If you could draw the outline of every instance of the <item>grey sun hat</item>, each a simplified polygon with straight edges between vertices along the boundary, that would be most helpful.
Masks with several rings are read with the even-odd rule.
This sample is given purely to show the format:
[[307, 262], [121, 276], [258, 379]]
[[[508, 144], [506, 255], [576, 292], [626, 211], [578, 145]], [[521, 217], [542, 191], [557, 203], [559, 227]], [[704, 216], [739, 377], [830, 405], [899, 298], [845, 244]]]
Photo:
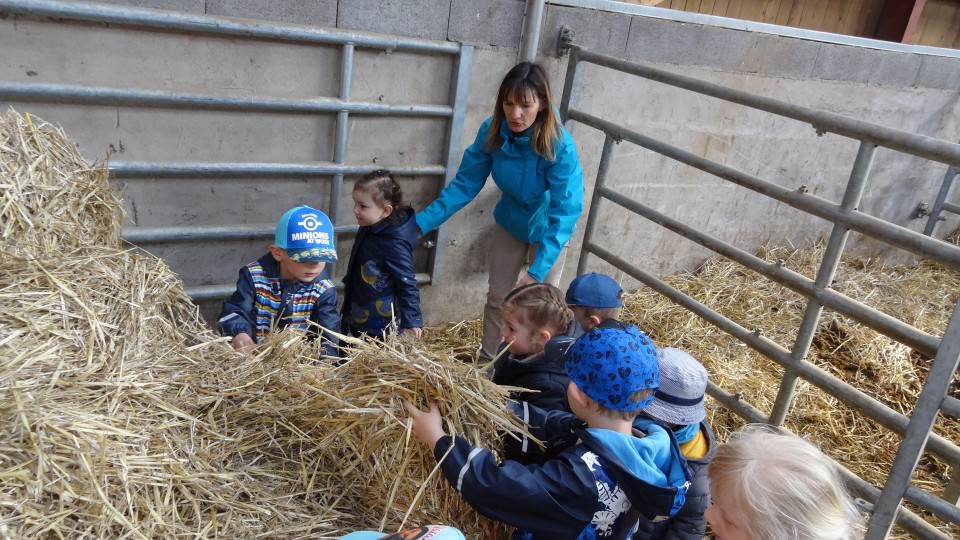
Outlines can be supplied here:
[[654, 400], [642, 411], [656, 420], [670, 424], [687, 425], [701, 422], [705, 418], [704, 397], [708, 379], [708, 373], [701, 363], [684, 351], [674, 348], [664, 348], [659, 351], [659, 362], [660, 374], [659, 387], [654, 394]]

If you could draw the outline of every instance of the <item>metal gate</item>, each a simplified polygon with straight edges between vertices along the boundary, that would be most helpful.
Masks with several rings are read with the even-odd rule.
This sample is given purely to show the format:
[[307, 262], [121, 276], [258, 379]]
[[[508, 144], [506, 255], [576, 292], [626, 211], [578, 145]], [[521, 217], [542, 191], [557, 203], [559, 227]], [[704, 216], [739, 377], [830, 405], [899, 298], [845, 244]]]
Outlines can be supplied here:
[[[192, 35], [252, 38], [307, 45], [338, 45], [340, 49], [339, 95], [296, 99], [256, 95], [230, 96], [66, 84], [0, 82], [0, 99], [78, 105], [141, 107], [193, 111], [226, 111], [232, 113], [290, 113], [337, 116], [332, 162], [130, 162], [111, 160], [108, 165], [112, 179], [141, 178], [246, 178], [268, 175], [272, 177], [331, 177], [330, 203], [326, 210], [333, 223], [337, 224], [344, 175], [363, 174], [384, 166], [347, 163], [348, 121], [352, 115], [410, 118], [447, 118], [443, 164], [430, 163], [390, 168], [396, 175], [437, 177], [442, 182], [459, 161], [460, 142], [473, 48], [459, 43], [434, 41], [319, 28], [108, 5], [40, 0], [1, 0], [0, 14], [108, 24], [164, 32], [174, 32]], [[350, 96], [355, 52], [357, 48], [451, 56], [455, 59], [449, 84], [451, 103], [428, 105], [353, 101]], [[123, 239], [137, 245], [238, 239], [273, 238], [273, 225], [179, 226], [124, 228]], [[187, 287], [187, 293], [196, 301], [223, 299], [234, 290], [234, 283]], [[432, 282], [442, 259], [441, 240], [429, 254], [427, 274], [417, 274], [418, 283]], [[336, 235], [356, 233], [357, 225], [335, 227]]]
[[[895, 522], [919, 538], [947, 538], [940, 531], [899, 504], [905, 499], [955, 525], [960, 524], [960, 508], [934, 494], [911, 485], [911, 474], [924, 450], [949, 463], [956, 485], [960, 468], [960, 446], [931, 432], [938, 411], [952, 418], [960, 417], [960, 400], [945, 395], [960, 360], [960, 305], [955, 306], [943, 339], [927, 334], [900, 320], [831, 289], [850, 229], [951, 267], [960, 267], [960, 248], [858, 211], [878, 145], [955, 167], [960, 165], [960, 145], [893, 129], [745, 92], [597, 53], [567, 42], [570, 52], [561, 105], [561, 115], [568, 124], [582, 124], [605, 134], [577, 274], [584, 273], [591, 256], [599, 257], [786, 368], [773, 409], [763, 412], [728, 390], [711, 383], [707, 391], [714, 400], [750, 421], [782, 425], [789, 411], [798, 379], [803, 379], [903, 438], [885, 486], [879, 489], [843, 468], [843, 473], [853, 492], [873, 504], [866, 539], [883, 539]], [[811, 124], [818, 133], [831, 132], [861, 142], [841, 203], [825, 200], [800, 189], [789, 189], [703, 157], [576, 108], [583, 88], [590, 86], [584, 74], [587, 63]], [[629, 142], [833, 223], [815, 280], [810, 279], [689, 226], [624, 195], [607, 184], [614, 144]], [[744, 327], [608, 250], [593, 237], [601, 208], [611, 203], [656, 223], [804, 296], [807, 300], [803, 319], [790, 350]], [[935, 360], [911, 415], [906, 416], [805, 360], [824, 307], [835, 310]]]

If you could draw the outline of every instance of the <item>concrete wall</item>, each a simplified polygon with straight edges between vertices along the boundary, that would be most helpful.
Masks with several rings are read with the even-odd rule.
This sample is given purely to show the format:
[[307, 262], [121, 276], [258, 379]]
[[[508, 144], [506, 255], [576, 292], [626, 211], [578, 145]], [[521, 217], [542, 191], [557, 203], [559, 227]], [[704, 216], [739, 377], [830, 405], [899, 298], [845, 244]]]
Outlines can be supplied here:
[[[626, 13], [548, 5], [540, 48], [559, 97], [567, 60], [553, 57], [560, 25], [573, 27], [578, 42], [592, 49], [756, 93], [952, 141], [959, 139], [960, 58], [928, 51], [891, 51], [652, 17], [650, 8]], [[0, 18], [0, 51], [0, 81], [68, 83], [192, 92], [290, 97], [337, 94], [340, 52], [336, 47], [194, 35], [9, 16]], [[830, 135], [819, 137], [809, 125], [592, 67], [578, 108], [791, 188], [806, 185], [812, 193], [838, 202], [856, 154], [856, 142]], [[91, 160], [111, 154], [122, 161], [331, 161], [335, 118], [331, 115], [249, 114], [0, 101], [62, 125]], [[461, 147], [468, 145], [490, 108], [502, 74], [516, 61], [524, 4], [522, 0], [295, 1], [235, 0], [114, 1], [111, 3], [466, 42], [475, 46]], [[750, 251], [765, 243], [805, 245], [829, 233], [830, 225], [636, 147], [619, 145], [609, 179], [616, 189]], [[289, 206], [303, 202], [325, 207], [329, 204], [329, 178], [141, 179], [123, 181], [128, 226], [267, 224]], [[448, 222], [442, 274], [422, 292], [428, 323], [478, 317], [486, 288], [486, 248], [496, 190], [488, 186], [475, 201]], [[357, 49], [351, 99], [392, 103], [448, 103], [452, 59], [442, 56]], [[348, 163], [390, 166], [443, 162], [445, 121], [440, 120], [351, 118]], [[933, 202], [946, 167], [881, 150], [862, 208], [872, 214], [919, 231], [923, 221], [910, 219], [918, 202]], [[710, 253], [640, 220], [610, 207], [598, 228], [613, 249], [658, 275], [695, 267]], [[240, 266], [264, 251], [264, 241], [224, 241], [146, 246], [169, 261], [188, 286], [232, 283]], [[574, 125], [590, 195], [603, 140], [591, 128]], [[437, 193], [438, 178], [401, 178], [409, 202], [421, 209]], [[854, 248], [863, 253], [901, 259], [903, 254], [854, 237]], [[565, 283], [574, 275], [582, 226], [568, 251]], [[350, 224], [348, 183], [338, 224]], [[339, 247], [344, 260], [349, 254], [350, 238], [343, 238]], [[937, 231], [951, 230], [958, 222], [953, 217]], [[425, 268], [426, 252], [417, 257]]]

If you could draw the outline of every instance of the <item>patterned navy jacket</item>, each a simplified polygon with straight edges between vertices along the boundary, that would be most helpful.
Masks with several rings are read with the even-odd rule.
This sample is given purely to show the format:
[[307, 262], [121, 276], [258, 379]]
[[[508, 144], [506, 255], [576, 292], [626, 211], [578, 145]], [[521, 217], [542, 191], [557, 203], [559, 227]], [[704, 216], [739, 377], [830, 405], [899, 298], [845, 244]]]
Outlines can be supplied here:
[[[336, 311], [337, 295], [333, 283], [322, 275], [308, 283], [279, 279], [279, 264], [268, 254], [240, 269], [236, 290], [224, 303], [218, 322], [222, 333], [231, 337], [241, 333], [248, 333], [258, 343], [270, 332], [292, 326], [305, 330], [313, 336], [318, 334], [310, 322], [318, 324], [324, 328], [335, 331], [339, 329], [340, 321]], [[324, 354], [333, 356], [337, 355], [338, 339], [324, 331]]]
[[344, 333], [354, 335], [362, 333], [380, 337], [395, 315], [399, 329], [419, 328], [423, 326], [419, 291], [417, 287], [412, 254], [417, 242], [417, 230], [413, 212], [407, 208], [401, 208], [385, 219], [371, 226], [360, 227], [352, 249], [344, 280], [344, 299], [341, 313]]

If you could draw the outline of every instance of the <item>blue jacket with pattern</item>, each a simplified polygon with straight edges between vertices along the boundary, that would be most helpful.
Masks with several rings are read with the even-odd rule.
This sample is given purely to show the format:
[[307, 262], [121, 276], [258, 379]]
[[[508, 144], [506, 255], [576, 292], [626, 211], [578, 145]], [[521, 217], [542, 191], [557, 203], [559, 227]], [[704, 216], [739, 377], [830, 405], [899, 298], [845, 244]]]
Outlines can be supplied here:
[[538, 281], [543, 281], [571, 236], [582, 210], [583, 188], [582, 172], [574, 141], [568, 132], [561, 128], [561, 136], [554, 149], [554, 160], [548, 160], [538, 155], [531, 147], [530, 130], [517, 134], [511, 132], [506, 122], [501, 122], [500, 134], [503, 141], [500, 147], [490, 151], [486, 150], [485, 143], [492, 119], [488, 117], [480, 127], [475, 140], [465, 151], [456, 175], [433, 202], [416, 215], [417, 226], [425, 234], [433, 230], [475, 198], [485, 184], [487, 177], [491, 176], [502, 194], [494, 210], [494, 220], [519, 241], [538, 245], [535, 259], [527, 272]]
[[[664, 523], [683, 506], [690, 473], [671, 432], [651, 422], [644, 433], [635, 430], [633, 437], [603, 429], [589, 429], [574, 423], [572, 429], [579, 438], [578, 444], [540, 465], [524, 465], [508, 459], [499, 464], [491, 451], [473, 447], [464, 438], [447, 436], [440, 438], [433, 449], [447, 480], [476, 511], [490, 518], [515, 527], [514, 538], [525, 540], [601, 539], [624, 540], [631, 538], [641, 520], [657, 525]], [[570, 429], [569, 413], [554, 411], [548, 415], [558, 415], [562, 418], [537, 427], [541, 429]]]
[[[316, 323], [326, 329], [337, 331], [341, 325], [336, 311], [337, 297], [336, 290], [332, 282], [321, 275], [308, 283], [280, 279], [279, 265], [271, 254], [267, 254], [240, 269], [236, 290], [224, 303], [218, 322], [222, 333], [231, 337], [245, 332], [259, 342], [269, 332], [291, 326], [305, 330], [313, 336], [318, 334], [310, 322]], [[324, 331], [324, 355], [336, 355], [338, 339]]]
[[344, 299], [341, 312], [343, 331], [350, 334], [364, 333], [380, 337], [395, 315], [400, 329], [419, 328], [423, 326], [419, 291], [417, 286], [412, 253], [418, 238], [413, 212], [407, 208], [401, 208], [388, 217], [373, 225], [360, 227], [353, 245], [344, 280]]

